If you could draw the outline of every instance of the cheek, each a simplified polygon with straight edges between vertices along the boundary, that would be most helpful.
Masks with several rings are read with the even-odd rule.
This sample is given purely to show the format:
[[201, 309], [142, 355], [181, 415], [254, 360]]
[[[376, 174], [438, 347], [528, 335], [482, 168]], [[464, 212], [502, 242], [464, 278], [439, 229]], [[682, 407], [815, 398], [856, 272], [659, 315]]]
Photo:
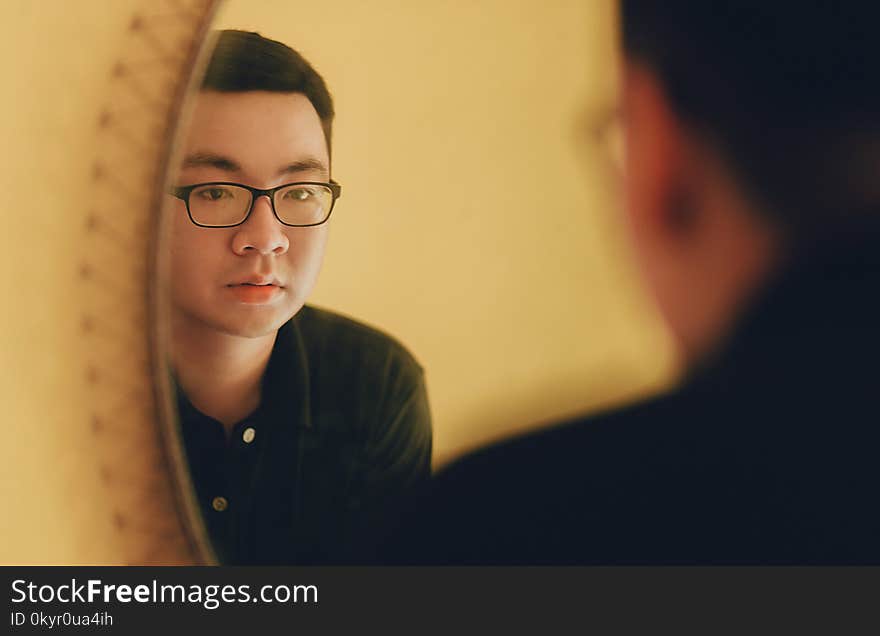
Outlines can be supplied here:
[[222, 258], [228, 239], [223, 230], [208, 230], [196, 227], [189, 222], [184, 213], [183, 223], [175, 219], [168, 237], [168, 243], [171, 286], [179, 300], [181, 294], [190, 297], [205, 293], [214, 287], [214, 278], [224, 272]]
[[288, 233], [289, 242], [288, 259], [292, 266], [295, 279], [299, 281], [300, 285], [313, 285], [322, 265], [328, 236], [328, 229], [325, 225], [314, 228], [292, 228]]
[[674, 271], [669, 260], [669, 254], [663, 240], [664, 236], [650, 220], [649, 203], [645, 201], [638, 188], [628, 190], [628, 199], [626, 209], [628, 232], [643, 287], [653, 300], [665, 321], [670, 327], [674, 323], [675, 289]]
[[651, 243], [649, 227], [646, 222], [644, 202], [637, 186], [632, 180], [628, 178], [625, 188], [625, 212], [626, 226], [633, 252], [643, 278], [650, 278], [652, 269]]
[[681, 320], [680, 313], [683, 306], [682, 292], [686, 292], [688, 288], [681, 279], [681, 272], [674, 259], [662, 241], [662, 236], [652, 231], [652, 226], [635, 216], [630, 222], [632, 229], [631, 234], [642, 283], [667, 327], [673, 335], [677, 335]]
[[170, 252], [171, 272], [174, 279], [184, 276], [193, 271], [193, 261], [197, 259], [202, 250], [199, 249], [197, 237], [193, 236], [188, 229], [177, 226], [173, 228], [168, 243]]
[[630, 136], [628, 140], [626, 162], [626, 175], [624, 181], [626, 224], [630, 240], [642, 279], [649, 291], [661, 302], [664, 295], [665, 264], [662, 228], [657, 221], [659, 214], [657, 200], [650, 179], [646, 178], [644, 167], [641, 158], [643, 151], [636, 139]]

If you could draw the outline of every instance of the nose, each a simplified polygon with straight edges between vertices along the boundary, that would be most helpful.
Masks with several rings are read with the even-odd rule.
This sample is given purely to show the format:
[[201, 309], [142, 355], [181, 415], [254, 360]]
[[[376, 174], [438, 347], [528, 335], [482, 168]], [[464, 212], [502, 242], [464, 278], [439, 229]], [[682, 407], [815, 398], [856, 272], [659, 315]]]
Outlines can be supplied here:
[[262, 255], [282, 255], [288, 251], [289, 245], [289, 240], [281, 224], [274, 215], [271, 202], [266, 195], [258, 197], [254, 202], [252, 210], [247, 220], [237, 228], [233, 239], [232, 248], [237, 255], [245, 255], [249, 253], [258, 253]]

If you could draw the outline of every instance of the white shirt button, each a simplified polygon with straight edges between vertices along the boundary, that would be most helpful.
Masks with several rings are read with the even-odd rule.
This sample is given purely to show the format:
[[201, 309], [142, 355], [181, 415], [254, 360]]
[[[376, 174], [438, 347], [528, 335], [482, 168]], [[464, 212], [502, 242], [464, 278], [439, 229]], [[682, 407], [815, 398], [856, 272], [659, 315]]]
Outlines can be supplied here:
[[243, 431], [242, 438], [245, 443], [251, 443], [255, 438], [255, 429], [252, 427], [248, 427]]

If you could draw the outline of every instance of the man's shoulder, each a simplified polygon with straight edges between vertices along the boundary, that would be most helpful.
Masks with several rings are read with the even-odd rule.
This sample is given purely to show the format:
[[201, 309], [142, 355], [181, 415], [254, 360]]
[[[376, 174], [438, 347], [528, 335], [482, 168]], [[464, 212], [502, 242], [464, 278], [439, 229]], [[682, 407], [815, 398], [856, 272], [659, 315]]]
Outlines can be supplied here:
[[302, 359], [309, 378], [311, 417], [316, 430], [334, 431], [342, 435], [338, 439], [356, 443], [395, 440], [397, 450], [401, 451], [405, 444], [416, 444], [430, 456], [430, 415], [427, 409], [425, 379], [422, 368], [415, 358], [401, 342], [382, 330], [333, 311], [306, 305], [286, 327], [287, 336], [294, 341], [297, 353]]
[[[691, 503], [711, 501], [711, 497], [739, 476], [725, 473], [728, 432], [705, 424], [716, 408], [679, 390], [608, 412], [570, 419], [468, 454], [440, 471], [417, 511], [432, 538], [429, 546], [415, 540], [414, 557], [403, 561], [458, 564], [525, 563], [579, 563], [625, 561], [629, 559], [651, 561], [671, 553], [664, 548], [652, 553], [651, 544], [673, 537], [668, 544], [676, 548], [679, 539], [662, 527], [692, 518], [697, 512]], [[654, 529], [650, 541], [645, 539], [647, 526]]]
[[474, 451], [449, 465], [440, 475], [442, 481], [470, 481], [476, 473], [485, 476], [487, 485], [497, 480], [499, 489], [505, 489], [506, 472], [516, 473], [525, 482], [534, 483], [560, 478], [564, 475], [587, 470], [605, 471], [604, 465], [614, 456], [619, 463], [622, 457], [634, 460], [650, 449], [683, 439], [675, 430], [689, 427], [694, 418], [695, 405], [677, 392], [664, 396], [646, 399], [624, 407], [588, 415], [561, 420], [542, 426], [537, 429]]
[[303, 342], [313, 359], [317, 356], [326, 360], [335, 360], [357, 366], [383, 366], [400, 373], [421, 375], [422, 371], [421, 365], [410, 351], [400, 340], [379, 328], [338, 312], [306, 304], [292, 320], [302, 336]]
[[763, 376], [747, 381], [735, 373], [712, 378], [707, 375], [667, 394], [607, 413], [573, 419], [472, 453], [440, 472], [420, 514], [426, 517], [425, 525], [438, 527], [442, 540], [415, 549], [416, 561], [452, 563], [714, 563], [844, 561], [856, 553], [860, 559], [877, 558], [864, 529], [877, 527], [877, 514], [862, 505], [878, 472], [865, 449], [876, 436], [863, 420], [835, 417], [835, 399], [799, 383], [766, 383]]
[[655, 424], [658, 417], [673, 417], [682, 408], [677, 399], [661, 398], [607, 413], [564, 420], [469, 453], [439, 470], [428, 491], [411, 512], [411, 523], [395, 537], [395, 545], [388, 548], [393, 562], [443, 564], [530, 564], [586, 561], [577, 551], [578, 537], [601, 525], [602, 519], [619, 513], [612, 501], [630, 497], [632, 481], [649, 469], [641, 460], [650, 459], [648, 435], [656, 440], [661, 427]]

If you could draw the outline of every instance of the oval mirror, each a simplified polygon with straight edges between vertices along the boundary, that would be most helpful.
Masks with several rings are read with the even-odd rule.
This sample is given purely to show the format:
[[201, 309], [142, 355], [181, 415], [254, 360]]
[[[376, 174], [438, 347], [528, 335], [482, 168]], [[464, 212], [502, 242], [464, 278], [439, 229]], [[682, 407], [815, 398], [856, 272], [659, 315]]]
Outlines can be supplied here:
[[[88, 39], [36, 8], [24, 20], [50, 35], [59, 72], [45, 70], [34, 43], [16, 42], [34, 55], [7, 85], [20, 92], [28, 80], [38, 89], [40, 107], [18, 117], [11, 147], [24, 149], [6, 172], [18, 183], [13, 208], [30, 211], [23, 231], [78, 238], [76, 242], [59, 240], [45, 271], [28, 269], [27, 241], [7, 252], [17, 278], [37, 277], [38, 286], [19, 288], [22, 311], [5, 330], [13, 375], [6, 380], [14, 434], [35, 450], [7, 462], [8, 482], [27, 480], [28, 488], [9, 490], [21, 516], [9, 529], [14, 543], [2, 561], [132, 563], [357, 561], [365, 555], [344, 552], [351, 536], [380, 530], [388, 482], [406, 488], [423, 472], [425, 439], [360, 430], [351, 409], [382, 411], [382, 430], [424, 431], [427, 410], [433, 425], [432, 456], [435, 469], [469, 449], [573, 412], [595, 409], [657, 387], [669, 377], [667, 345], [631, 271], [616, 209], [615, 173], [598, 126], [614, 104], [614, 2], [555, 2], [545, 7], [526, 0], [403, 6], [397, 2], [359, 3], [348, 0], [312, 4], [197, 0], [140, 3], [133, 0], [108, 9]], [[178, 360], [188, 338], [174, 337], [181, 312], [199, 315], [206, 272], [216, 272], [229, 301], [262, 309], [291, 294], [292, 274], [313, 278], [273, 320], [295, 307], [294, 321], [320, 323], [319, 329], [299, 327], [284, 353], [298, 364], [277, 375], [291, 381], [273, 389], [299, 425], [311, 420], [318, 437], [297, 439], [289, 464], [248, 460], [246, 451], [283, 448], [284, 440], [247, 421], [265, 402], [231, 399], [236, 382], [199, 394], [197, 378], [218, 373], [223, 355], [187, 377]], [[208, 104], [203, 87], [214, 51], [211, 33], [225, 28], [257, 33], [296, 50], [324, 80], [333, 100], [332, 153], [314, 144], [268, 174], [279, 139], [296, 138], [296, 125], [259, 139], [279, 102], [231, 103], [256, 91], [227, 91], [221, 103]], [[189, 472], [199, 461], [179, 431], [187, 431], [187, 407], [219, 424], [224, 446], [201, 465], [244, 476], [248, 484], [272, 484], [234, 494], [199, 487], [222, 479]], [[246, 111], [248, 130], [233, 128], [251, 155], [232, 158], [199, 146]], [[258, 530], [220, 529], [213, 519], [231, 517], [242, 505], [257, 513]], [[364, 363], [364, 343], [337, 342], [364, 328], [384, 357]], [[290, 113], [308, 105], [313, 132], [328, 132], [312, 102], [288, 96]], [[270, 320], [248, 335], [242, 323], [223, 327], [231, 338], [259, 340]], [[227, 239], [215, 259], [196, 236]], [[76, 58], [62, 56], [74, 40], [92, 40]], [[286, 533], [293, 518], [312, 523], [293, 540]], [[323, 232], [320, 259], [302, 245]], [[235, 203], [220, 215], [201, 205], [212, 200]], [[63, 89], [74, 95], [67, 109], [50, 98]], [[288, 269], [265, 267], [282, 252], [291, 262]], [[327, 159], [324, 168], [302, 164], [276, 175], [302, 159]], [[350, 321], [343, 332], [324, 329], [326, 321]], [[321, 349], [319, 334], [330, 334], [335, 347]], [[233, 188], [191, 188], [204, 183], [235, 184]], [[37, 538], [27, 530], [37, 524], [50, 529]], [[402, 438], [412, 453], [394, 454]], [[58, 297], [36, 291], [64, 287]]]

